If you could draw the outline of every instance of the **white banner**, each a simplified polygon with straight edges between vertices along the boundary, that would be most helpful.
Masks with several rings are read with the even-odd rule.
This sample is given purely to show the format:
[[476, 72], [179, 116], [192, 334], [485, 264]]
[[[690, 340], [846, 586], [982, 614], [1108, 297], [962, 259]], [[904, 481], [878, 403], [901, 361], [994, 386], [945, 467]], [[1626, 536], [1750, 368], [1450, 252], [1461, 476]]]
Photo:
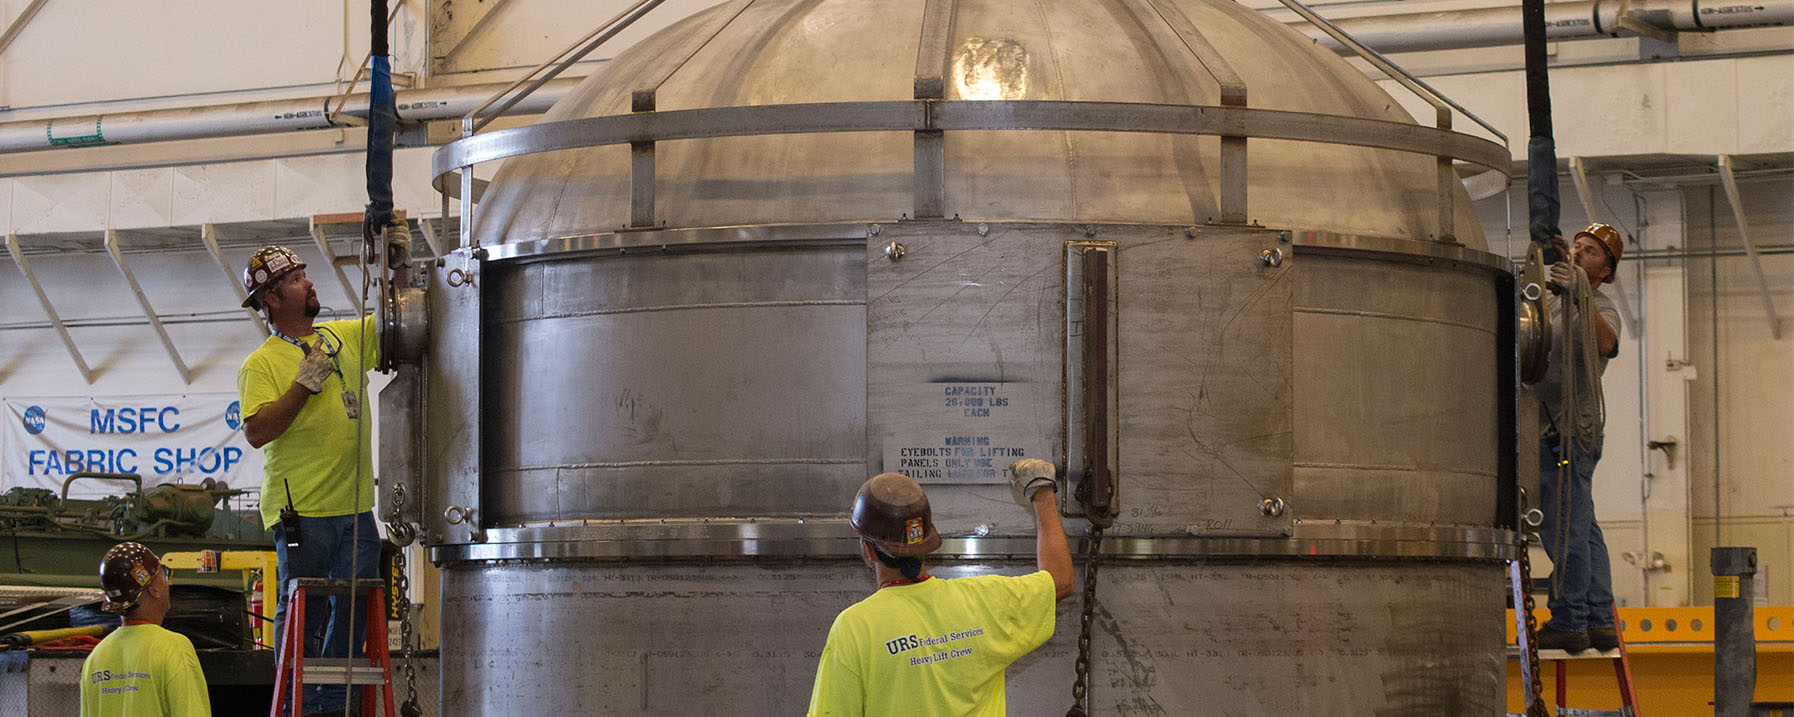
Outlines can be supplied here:
[[[17, 486], [45, 488], [60, 492], [67, 477], [78, 472], [137, 473], [146, 489], [162, 483], [198, 483], [209, 477], [239, 489], [259, 489], [262, 479], [262, 453], [249, 447], [244, 437], [236, 393], [205, 394], [96, 397], [5, 398], [3, 443], [0, 447], [0, 490]], [[131, 489], [121, 481], [81, 480], [70, 485], [69, 498], [88, 498], [124, 494]]]

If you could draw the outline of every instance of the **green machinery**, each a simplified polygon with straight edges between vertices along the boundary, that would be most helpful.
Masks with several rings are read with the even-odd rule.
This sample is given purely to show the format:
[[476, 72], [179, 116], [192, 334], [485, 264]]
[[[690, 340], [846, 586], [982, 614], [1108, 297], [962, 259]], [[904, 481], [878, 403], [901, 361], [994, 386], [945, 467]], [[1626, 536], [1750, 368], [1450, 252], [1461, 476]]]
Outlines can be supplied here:
[[[171, 551], [225, 550], [269, 550], [273, 536], [260, 525], [259, 514], [234, 507], [245, 492], [208, 479], [198, 484], [159, 484], [146, 490], [138, 474], [84, 472], [72, 474], [64, 481], [60, 494], [45, 488], [14, 487], [0, 494], [0, 585], [97, 587], [96, 569], [101, 556], [112, 545], [129, 539], [144, 543], [159, 554]], [[84, 480], [129, 482], [131, 492], [94, 499], [69, 499], [69, 486]], [[184, 583], [243, 589], [236, 577], [178, 571], [177, 576]]]

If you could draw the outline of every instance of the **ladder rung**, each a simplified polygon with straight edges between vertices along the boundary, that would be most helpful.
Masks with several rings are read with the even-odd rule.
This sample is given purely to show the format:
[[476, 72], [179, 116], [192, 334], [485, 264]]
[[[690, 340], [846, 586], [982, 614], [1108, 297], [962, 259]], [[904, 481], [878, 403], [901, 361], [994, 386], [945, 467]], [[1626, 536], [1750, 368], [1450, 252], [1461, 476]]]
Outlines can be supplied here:
[[325, 578], [301, 578], [289, 578], [288, 585], [289, 594], [294, 587], [302, 586], [306, 589], [308, 597], [316, 597], [348, 594], [352, 589], [355, 593], [364, 594], [372, 588], [385, 588], [385, 583], [381, 579], [375, 578], [349, 579]]
[[1633, 717], [1632, 709], [1624, 707], [1616, 710], [1587, 710], [1564, 707], [1558, 709], [1557, 714], [1566, 717]]
[[[361, 685], [378, 685], [387, 683], [385, 671], [371, 660], [364, 658], [306, 658], [303, 664], [303, 683], [308, 684], [344, 684]], [[352, 679], [348, 679], [348, 668], [352, 662], [355, 669]]]
[[1606, 651], [1599, 651], [1591, 649], [1573, 653], [1564, 650], [1554, 649], [1538, 649], [1539, 659], [1543, 661], [1579, 660], [1601, 659], [1617, 660], [1622, 658], [1622, 653], [1619, 648]]

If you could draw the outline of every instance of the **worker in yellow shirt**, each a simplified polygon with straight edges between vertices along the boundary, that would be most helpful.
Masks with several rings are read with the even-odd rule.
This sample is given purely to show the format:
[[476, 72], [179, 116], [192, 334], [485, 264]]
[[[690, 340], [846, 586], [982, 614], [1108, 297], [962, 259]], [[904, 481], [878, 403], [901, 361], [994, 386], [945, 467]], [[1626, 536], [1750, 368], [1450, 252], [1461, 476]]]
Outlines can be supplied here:
[[209, 717], [211, 712], [205, 679], [190, 639], [160, 627], [171, 605], [168, 572], [157, 557], [143, 545], [129, 541], [112, 547], [105, 555], [98, 570], [105, 595], [102, 610], [123, 614], [123, 625], [106, 637], [87, 658], [80, 675], [81, 717]]
[[[373, 317], [313, 323], [322, 310], [303, 260], [284, 246], [267, 246], [252, 254], [244, 272], [245, 307], [264, 311], [272, 335], [243, 361], [237, 380], [246, 441], [263, 452], [265, 473], [260, 496], [263, 525], [274, 531], [280, 592], [275, 615], [276, 647], [284, 640], [290, 578], [378, 578], [382, 543], [373, 517], [374, 489], [365, 375], [379, 357]], [[305, 656], [361, 657], [368, 615], [363, 600], [307, 595], [303, 628]], [[309, 714], [342, 712], [347, 693], [343, 685], [309, 685], [303, 703]]]
[[814, 717], [856, 717], [876, 715], [1006, 715], [1005, 671], [1009, 664], [1045, 642], [1055, 631], [1055, 603], [1074, 592], [1074, 575], [1069, 549], [1058, 515], [1054, 466], [1038, 459], [1023, 459], [1010, 466], [1012, 492], [1018, 504], [1034, 512], [1037, 536], [1037, 572], [1019, 577], [995, 575], [950, 579], [930, 577], [922, 559], [941, 545], [927, 497], [917, 482], [899, 473], [884, 473], [867, 480], [855, 498], [850, 521], [862, 539], [861, 557], [874, 574], [877, 588], [872, 595], [841, 612], [830, 629], [820, 660], [808, 714]]

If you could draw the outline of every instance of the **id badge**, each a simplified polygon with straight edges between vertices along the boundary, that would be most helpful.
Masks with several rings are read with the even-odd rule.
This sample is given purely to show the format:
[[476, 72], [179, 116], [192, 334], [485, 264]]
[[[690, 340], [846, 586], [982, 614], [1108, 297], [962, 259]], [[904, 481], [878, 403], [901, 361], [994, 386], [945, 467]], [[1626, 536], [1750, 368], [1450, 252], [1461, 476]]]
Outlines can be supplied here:
[[360, 408], [358, 396], [353, 390], [344, 390], [341, 395], [347, 417], [352, 420], [357, 420], [360, 416]]

